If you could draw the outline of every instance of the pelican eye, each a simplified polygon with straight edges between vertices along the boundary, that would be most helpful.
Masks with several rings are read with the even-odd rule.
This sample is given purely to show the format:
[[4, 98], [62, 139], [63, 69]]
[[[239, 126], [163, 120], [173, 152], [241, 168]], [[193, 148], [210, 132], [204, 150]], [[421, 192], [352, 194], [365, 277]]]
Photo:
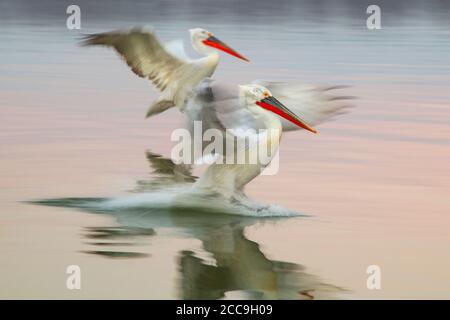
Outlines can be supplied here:
[[264, 98], [268, 98], [270, 95], [267, 91], [263, 93]]

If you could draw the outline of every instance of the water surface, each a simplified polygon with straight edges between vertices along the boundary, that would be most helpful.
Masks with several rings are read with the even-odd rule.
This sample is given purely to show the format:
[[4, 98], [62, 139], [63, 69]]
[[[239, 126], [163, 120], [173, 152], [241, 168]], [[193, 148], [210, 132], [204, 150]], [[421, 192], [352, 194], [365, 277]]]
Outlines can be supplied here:
[[[65, 29], [65, 9], [71, 2], [46, 0], [38, 4], [30, 1], [0, 1], [0, 160], [0, 252], [0, 298], [303, 298], [450, 298], [450, 217], [450, 130], [449, 1], [382, 3], [382, 30], [368, 31], [365, 26], [367, 4], [350, 0], [339, 5], [325, 1], [230, 2], [190, 1], [137, 1], [130, 5], [117, 1], [91, 3], [79, 0], [82, 11], [82, 32], [90, 33], [143, 24], [153, 25], [163, 41], [188, 36], [187, 28], [205, 27], [252, 60], [251, 65], [223, 55], [216, 78], [244, 83], [256, 79], [298, 81], [314, 84], [351, 84], [346, 93], [360, 97], [351, 113], [320, 127], [320, 135], [314, 136], [298, 132], [283, 136], [278, 175], [259, 177], [247, 186], [250, 197], [297, 211], [309, 216], [282, 218], [255, 218], [174, 210], [93, 210], [82, 202], [135, 195], [159, 188], [161, 183], [192, 183], [190, 173], [175, 181], [170, 156], [172, 130], [182, 125], [182, 118], [175, 109], [152, 119], [144, 119], [145, 111], [158, 93], [129, 71], [113, 52], [100, 48], [79, 48], [76, 44], [79, 32]], [[82, 268], [82, 290], [66, 289], [66, 267], [75, 264]], [[375, 264], [382, 268], [382, 290], [368, 290], [366, 268]], [[45, 205], [29, 202], [53, 199]]]

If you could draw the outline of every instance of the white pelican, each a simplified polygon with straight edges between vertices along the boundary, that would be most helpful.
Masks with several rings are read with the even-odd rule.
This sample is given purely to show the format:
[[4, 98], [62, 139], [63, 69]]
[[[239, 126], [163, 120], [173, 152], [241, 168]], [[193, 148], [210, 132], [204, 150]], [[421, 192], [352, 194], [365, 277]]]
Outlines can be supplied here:
[[134, 28], [129, 31], [115, 31], [90, 35], [86, 35], [82, 44], [86, 46], [97, 45], [112, 47], [118, 52], [136, 75], [151, 80], [156, 87], [162, 91], [160, 97], [152, 104], [147, 113], [147, 117], [160, 113], [171, 107], [176, 106], [182, 109], [188, 96], [192, 91], [203, 79], [212, 76], [219, 62], [218, 49], [245, 61], [249, 60], [215, 37], [211, 32], [200, 28], [190, 29], [192, 47], [204, 57], [196, 60], [188, 59], [182, 48], [177, 48], [177, 52], [171, 52], [161, 44], [152, 31], [139, 28]]
[[[195, 121], [201, 121], [203, 133], [209, 129], [216, 129], [223, 133], [224, 144], [228, 143], [231, 134], [231, 139], [243, 139], [239, 132], [250, 129], [258, 130], [263, 129], [270, 129], [270, 134], [258, 134], [253, 137], [257, 140], [258, 149], [264, 144], [269, 145], [270, 157], [274, 156], [280, 142], [282, 131], [298, 129], [304, 129], [314, 133], [318, 133], [312, 126], [321, 123], [342, 112], [347, 106], [339, 102], [343, 97], [331, 97], [325, 92], [336, 87], [324, 88], [308, 88], [280, 83], [258, 81], [251, 84], [239, 86], [222, 84], [206, 78], [195, 90], [194, 94], [187, 103], [185, 113], [188, 117], [188, 126], [192, 129]], [[212, 163], [194, 185], [194, 190], [220, 194], [226, 198], [244, 203], [246, 198], [243, 189], [245, 185], [261, 173], [269, 163], [262, 163], [259, 156], [252, 157], [257, 150], [247, 146], [243, 149], [236, 151], [246, 153], [245, 158], [247, 162], [243, 164], [233, 163]], [[228, 154], [229, 150], [223, 148], [222, 156]], [[248, 159], [257, 159], [256, 163], [249, 163]]]

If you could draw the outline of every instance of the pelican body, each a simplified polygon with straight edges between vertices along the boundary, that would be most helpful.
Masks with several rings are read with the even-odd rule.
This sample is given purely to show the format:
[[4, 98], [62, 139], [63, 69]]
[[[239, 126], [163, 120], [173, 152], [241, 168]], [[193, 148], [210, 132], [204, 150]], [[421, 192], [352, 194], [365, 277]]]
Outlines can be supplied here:
[[[213, 129], [221, 132], [224, 140], [222, 146], [232, 141], [249, 138], [239, 133], [249, 129], [255, 132], [251, 137], [257, 141], [249, 148], [245, 142], [240, 144], [245, 148], [232, 150], [232, 160], [236, 153], [244, 153], [245, 163], [237, 163], [233, 161], [224, 163], [213, 163], [195, 184], [194, 188], [218, 193], [227, 198], [233, 197], [237, 194], [242, 193], [245, 185], [261, 173], [264, 168], [268, 165], [278, 149], [283, 128], [280, 116], [302, 128], [316, 133], [316, 130], [311, 127], [303, 120], [273, 96], [267, 88], [257, 84], [239, 85], [228, 85], [207, 79], [203, 81], [196, 89], [196, 93], [188, 103], [185, 112], [188, 117], [188, 126], [192, 129], [194, 121], [201, 121], [203, 132]], [[268, 163], [261, 161], [259, 154], [255, 155], [262, 148], [270, 151], [270, 158]], [[214, 150], [223, 156], [228, 158], [230, 150], [228, 147], [221, 150]], [[250, 163], [249, 159], [257, 159]]]
[[[240, 203], [245, 198], [244, 191], [244, 186], [257, 177], [270, 162], [277, 152], [283, 131], [301, 129], [317, 133], [313, 126], [325, 121], [342, 112], [347, 106], [339, 102], [341, 97], [330, 97], [325, 93], [333, 88], [308, 88], [280, 83], [260, 81], [245, 85], [237, 85], [221, 83], [210, 79], [205, 79], [195, 88], [194, 93], [187, 103], [185, 111], [189, 128], [193, 131], [193, 126], [196, 121], [201, 121], [203, 133], [210, 129], [218, 130], [223, 133], [223, 146], [231, 140], [248, 139], [241, 132], [249, 129], [258, 133], [251, 137], [257, 141], [253, 148], [243, 142], [245, 149], [233, 149], [232, 158], [237, 153], [245, 153], [246, 163], [212, 163], [194, 185], [194, 190], [216, 193], [230, 199], [239, 198]], [[265, 145], [265, 150], [270, 150], [268, 162], [260, 161], [260, 154], [254, 156], [255, 151]], [[221, 156], [228, 157], [229, 148], [224, 148]], [[257, 162], [249, 162], [248, 159], [257, 159]]]

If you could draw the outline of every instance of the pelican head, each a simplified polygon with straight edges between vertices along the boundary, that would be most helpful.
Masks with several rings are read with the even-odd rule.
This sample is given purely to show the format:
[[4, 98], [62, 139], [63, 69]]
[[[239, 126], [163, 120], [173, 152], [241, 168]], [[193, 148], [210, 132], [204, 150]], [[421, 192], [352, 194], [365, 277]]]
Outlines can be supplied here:
[[262, 108], [278, 115], [293, 123], [302, 128], [317, 134], [317, 131], [309, 125], [307, 123], [281, 103], [278, 99], [276, 99], [268, 89], [260, 85], [254, 84], [247, 85], [243, 85], [239, 86], [240, 92], [240, 96], [245, 99], [247, 106], [252, 106], [256, 105]]
[[191, 40], [192, 44], [196, 51], [202, 54], [208, 55], [217, 50], [220, 50], [229, 54], [245, 61], [249, 62], [249, 60], [221, 41], [217, 38], [210, 32], [204, 29], [200, 28], [189, 29], [191, 36]]

